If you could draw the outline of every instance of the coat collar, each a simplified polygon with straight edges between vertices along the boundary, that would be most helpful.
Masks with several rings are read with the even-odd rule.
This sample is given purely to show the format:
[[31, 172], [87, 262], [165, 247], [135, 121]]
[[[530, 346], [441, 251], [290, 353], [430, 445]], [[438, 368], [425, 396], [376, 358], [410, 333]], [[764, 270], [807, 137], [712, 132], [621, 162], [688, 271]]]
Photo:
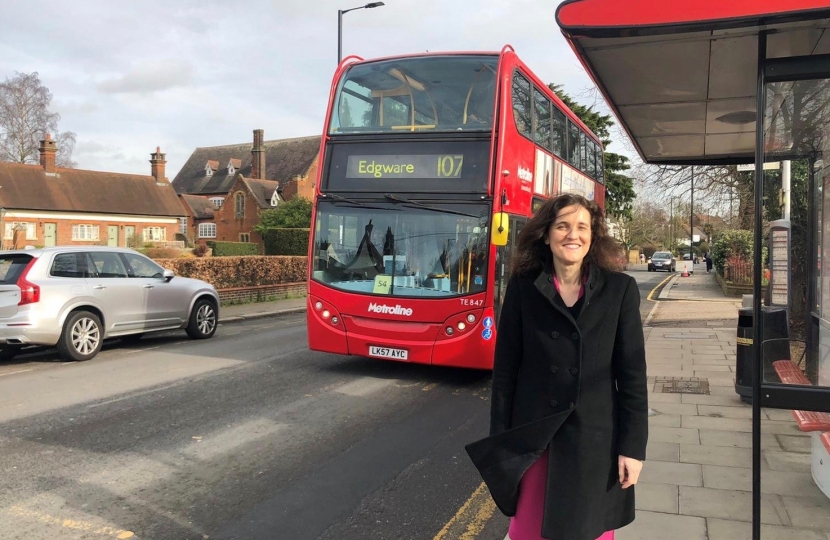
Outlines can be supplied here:
[[[563, 303], [554, 301], [558, 294], [553, 283], [553, 275], [551, 269], [545, 268], [540, 273], [535, 280], [534, 284], [536, 288], [553, 306], [567, 317], [573, 319], [570, 311], [565, 308]], [[593, 294], [601, 289], [606, 280], [605, 273], [600, 268], [593, 264], [589, 264], [588, 278], [585, 284], [584, 295], [584, 300], [579, 315], [581, 315], [590, 303]]]

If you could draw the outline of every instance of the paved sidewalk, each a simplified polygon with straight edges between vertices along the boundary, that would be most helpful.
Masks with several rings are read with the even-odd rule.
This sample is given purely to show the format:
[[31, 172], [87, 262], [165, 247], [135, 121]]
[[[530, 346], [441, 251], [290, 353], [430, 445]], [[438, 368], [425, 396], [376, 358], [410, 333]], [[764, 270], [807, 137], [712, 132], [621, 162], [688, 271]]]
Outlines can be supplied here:
[[266, 302], [258, 302], [242, 304], [220, 306], [220, 322], [229, 322], [273, 316], [280, 314], [303, 312], [306, 310], [306, 306], [307, 300], [305, 296], [301, 298], [289, 298]]
[[[676, 276], [665, 288], [647, 321], [645, 330], [650, 394], [650, 433], [647, 459], [637, 490], [637, 518], [634, 523], [617, 532], [616, 540], [751, 540], [751, 511], [752, 467], [751, 446], [751, 407], [741, 402], [734, 389], [737, 313], [741, 299], [724, 297], [713, 275], [699, 270], [689, 277]], [[788, 410], [763, 409], [762, 426], [762, 537], [766, 540], [830, 540], [830, 500], [816, 487], [810, 472], [811, 434], [800, 432]], [[664, 392], [662, 387], [697, 382], [708, 382], [708, 394]]]

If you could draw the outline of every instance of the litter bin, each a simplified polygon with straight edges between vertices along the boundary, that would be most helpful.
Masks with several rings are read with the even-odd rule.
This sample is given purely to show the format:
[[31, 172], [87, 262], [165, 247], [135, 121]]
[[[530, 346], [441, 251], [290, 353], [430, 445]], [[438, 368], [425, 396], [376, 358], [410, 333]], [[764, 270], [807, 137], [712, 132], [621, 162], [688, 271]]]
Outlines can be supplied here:
[[[767, 306], [762, 306], [762, 316], [764, 343], [762, 350], [763, 358], [763, 381], [775, 381], [775, 371], [772, 365], [774, 361], [782, 359], [790, 359], [788, 314], [786, 308]], [[736, 368], [735, 391], [745, 403], [752, 403], [752, 364], [754, 360], [754, 349], [753, 308], [740, 308], [739, 313], [737, 333]]]

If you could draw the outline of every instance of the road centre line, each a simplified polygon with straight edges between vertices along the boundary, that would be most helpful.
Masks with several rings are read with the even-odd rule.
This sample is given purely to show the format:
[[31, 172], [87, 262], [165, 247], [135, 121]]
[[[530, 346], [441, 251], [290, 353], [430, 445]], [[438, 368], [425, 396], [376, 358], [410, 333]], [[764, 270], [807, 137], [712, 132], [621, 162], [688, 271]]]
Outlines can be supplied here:
[[496, 507], [483, 481], [474, 492], [460, 508], [453, 517], [438, 533], [432, 540], [475, 540], [482, 531], [486, 524], [495, 512]]

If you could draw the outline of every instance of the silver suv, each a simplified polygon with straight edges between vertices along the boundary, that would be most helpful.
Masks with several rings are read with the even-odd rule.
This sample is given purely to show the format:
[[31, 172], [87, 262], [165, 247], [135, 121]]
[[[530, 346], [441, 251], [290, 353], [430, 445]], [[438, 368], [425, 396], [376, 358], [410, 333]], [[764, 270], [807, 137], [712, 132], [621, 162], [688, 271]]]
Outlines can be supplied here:
[[219, 297], [213, 286], [204, 281], [175, 276], [173, 271], [164, 269], [146, 256], [126, 248], [96, 246], [64, 247], [0, 251], [0, 360], [10, 360], [26, 345], [56, 346], [63, 359], [77, 361], [90, 359], [98, 353], [104, 339], [117, 337], [127, 340], [137, 340], [146, 332], [184, 328], [192, 339], [205, 339], [214, 335], [218, 321]]

